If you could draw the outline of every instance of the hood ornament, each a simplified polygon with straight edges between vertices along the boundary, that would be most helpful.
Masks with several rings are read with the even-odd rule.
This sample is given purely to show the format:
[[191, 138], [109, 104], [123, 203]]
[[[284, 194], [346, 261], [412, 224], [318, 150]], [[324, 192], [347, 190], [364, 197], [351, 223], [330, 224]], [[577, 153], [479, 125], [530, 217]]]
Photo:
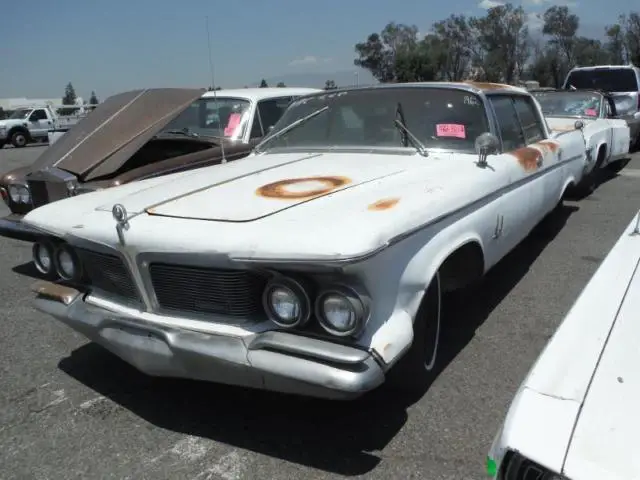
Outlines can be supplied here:
[[129, 228], [129, 224], [127, 212], [125, 208], [122, 204], [115, 204], [112, 209], [112, 215], [117, 224], [116, 225], [116, 229], [120, 242], [123, 246], [125, 243], [124, 234], [123, 232]]

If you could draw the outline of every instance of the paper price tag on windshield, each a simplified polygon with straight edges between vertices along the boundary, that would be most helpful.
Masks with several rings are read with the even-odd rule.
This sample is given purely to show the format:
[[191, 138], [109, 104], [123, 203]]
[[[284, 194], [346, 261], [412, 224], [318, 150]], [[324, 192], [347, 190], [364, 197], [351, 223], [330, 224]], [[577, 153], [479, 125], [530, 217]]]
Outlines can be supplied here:
[[585, 115], [590, 116], [597, 116], [597, 113], [595, 109], [590, 108], [585, 110]]
[[460, 124], [436, 124], [436, 133], [437, 137], [451, 137], [455, 138], [466, 139], [466, 133], [465, 126]]
[[240, 123], [241, 118], [241, 114], [237, 113], [232, 113], [229, 117], [228, 123], [224, 130], [224, 135], [227, 136], [232, 136], [239, 125]]

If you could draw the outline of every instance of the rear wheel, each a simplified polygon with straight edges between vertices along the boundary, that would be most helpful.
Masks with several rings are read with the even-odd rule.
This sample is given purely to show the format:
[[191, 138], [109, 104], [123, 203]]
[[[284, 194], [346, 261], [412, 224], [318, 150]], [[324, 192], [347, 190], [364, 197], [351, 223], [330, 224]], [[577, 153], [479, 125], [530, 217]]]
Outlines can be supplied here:
[[595, 164], [591, 171], [587, 174], [585, 176], [578, 185], [577, 189], [580, 196], [587, 196], [594, 192], [599, 184], [602, 177], [602, 171], [601, 167], [605, 156], [605, 149], [600, 147]]
[[424, 390], [433, 380], [439, 369], [438, 347], [441, 336], [442, 298], [440, 274], [436, 273], [426, 291], [414, 322], [414, 337], [410, 348], [390, 371], [388, 377], [387, 382], [394, 388], [407, 391], [417, 391]]

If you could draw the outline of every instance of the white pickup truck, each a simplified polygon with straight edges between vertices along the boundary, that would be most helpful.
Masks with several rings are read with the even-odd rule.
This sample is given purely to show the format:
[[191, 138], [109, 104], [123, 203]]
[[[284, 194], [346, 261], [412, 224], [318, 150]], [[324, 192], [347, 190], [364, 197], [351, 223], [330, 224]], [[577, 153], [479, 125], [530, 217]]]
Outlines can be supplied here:
[[49, 140], [49, 130], [60, 130], [65, 131], [84, 117], [86, 113], [87, 105], [77, 106], [73, 105], [63, 108], [79, 109], [78, 113], [71, 115], [59, 115], [53, 107], [48, 105], [40, 107], [32, 107], [18, 108], [6, 119], [0, 121], [0, 149], [6, 144], [11, 143], [14, 147], [19, 148], [38, 141], [45, 142]]

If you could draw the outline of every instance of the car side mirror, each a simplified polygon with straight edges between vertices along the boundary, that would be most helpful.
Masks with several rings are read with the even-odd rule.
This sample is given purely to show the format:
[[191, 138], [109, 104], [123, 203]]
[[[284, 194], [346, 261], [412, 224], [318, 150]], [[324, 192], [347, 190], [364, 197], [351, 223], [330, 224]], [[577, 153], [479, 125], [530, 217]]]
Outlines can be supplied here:
[[584, 126], [584, 124], [581, 120], [577, 120], [574, 124], [575, 129], [578, 130], [582, 130]]
[[477, 137], [475, 141], [475, 149], [479, 157], [477, 164], [481, 167], [486, 167], [487, 165], [486, 159], [488, 155], [498, 154], [500, 147], [500, 141], [495, 135], [489, 132], [485, 132]]

